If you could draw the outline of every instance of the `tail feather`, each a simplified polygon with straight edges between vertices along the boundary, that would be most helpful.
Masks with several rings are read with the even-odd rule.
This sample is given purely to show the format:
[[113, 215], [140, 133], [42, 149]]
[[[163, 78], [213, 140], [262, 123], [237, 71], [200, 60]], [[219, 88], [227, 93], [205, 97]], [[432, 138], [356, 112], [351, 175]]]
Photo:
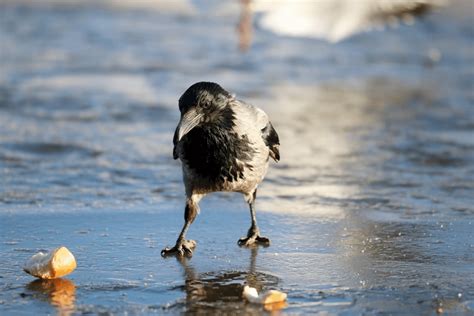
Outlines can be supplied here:
[[277, 133], [270, 122], [268, 122], [268, 124], [262, 130], [262, 136], [265, 143], [269, 148], [270, 152], [270, 157], [272, 157], [277, 163], [280, 159], [279, 146], [280, 145], [279, 138], [278, 134]]

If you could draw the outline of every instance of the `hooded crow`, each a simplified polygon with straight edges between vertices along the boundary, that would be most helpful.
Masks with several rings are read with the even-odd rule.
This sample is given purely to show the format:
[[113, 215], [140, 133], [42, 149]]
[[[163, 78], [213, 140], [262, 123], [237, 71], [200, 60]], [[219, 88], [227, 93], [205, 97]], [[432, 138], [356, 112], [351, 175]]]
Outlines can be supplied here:
[[186, 232], [199, 212], [199, 201], [209, 193], [221, 191], [242, 193], [250, 208], [251, 225], [246, 237], [239, 239], [238, 244], [242, 246], [248, 246], [258, 243], [269, 246], [270, 240], [261, 236], [257, 224], [254, 204], [256, 197], [257, 187], [266, 174], [270, 157], [276, 161], [280, 160], [279, 147], [279, 138], [265, 112], [260, 109], [236, 99], [219, 85], [211, 82], [198, 82], [189, 87], [179, 99], [179, 109], [181, 113], [181, 117], [173, 138], [174, 147], [173, 152], [173, 159], [181, 159], [186, 198], [184, 219], [185, 223], [174, 247], [162, 249], [162, 256], [170, 255], [191, 256], [193, 250], [196, 245], [195, 241], [185, 239]]

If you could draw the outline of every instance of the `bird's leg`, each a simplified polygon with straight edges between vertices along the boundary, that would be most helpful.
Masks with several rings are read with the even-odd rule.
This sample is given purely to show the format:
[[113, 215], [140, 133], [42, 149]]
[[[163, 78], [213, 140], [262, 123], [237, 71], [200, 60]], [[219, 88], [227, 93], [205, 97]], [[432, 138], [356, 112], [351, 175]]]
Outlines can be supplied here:
[[195, 240], [186, 240], [185, 237], [188, 229], [194, 220], [197, 215], [199, 210], [199, 206], [193, 199], [189, 198], [186, 202], [185, 213], [184, 215], [185, 223], [178, 238], [174, 247], [170, 248], [167, 247], [161, 251], [161, 255], [164, 256], [174, 255], [185, 256], [191, 257], [196, 244]]
[[238, 242], [239, 246], [250, 246], [254, 244], [260, 244], [265, 246], [269, 246], [270, 240], [266, 237], [260, 236], [260, 232], [258, 226], [257, 226], [255, 206], [256, 194], [256, 189], [252, 194], [246, 195], [246, 199], [249, 205], [251, 217], [252, 222], [247, 234], [247, 237], [240, 238]]

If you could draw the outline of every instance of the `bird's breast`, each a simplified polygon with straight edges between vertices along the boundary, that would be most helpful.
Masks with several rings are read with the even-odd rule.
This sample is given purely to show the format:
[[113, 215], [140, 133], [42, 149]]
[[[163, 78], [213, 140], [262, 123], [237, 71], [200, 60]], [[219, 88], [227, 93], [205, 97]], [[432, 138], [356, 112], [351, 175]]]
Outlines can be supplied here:
[[254, 157], [258, 150], [245, 134], [241, 136], [232, 130], [228, 130], [207, 124], [209, 125], [199, 126], [190, 131], [182, 140], [180, 146], [180, 158], [187, 168], [189, 168], [195, 176], [217, 183], [237, 181], [244, 178], [245, 171], [255, 168], [253, 164]]

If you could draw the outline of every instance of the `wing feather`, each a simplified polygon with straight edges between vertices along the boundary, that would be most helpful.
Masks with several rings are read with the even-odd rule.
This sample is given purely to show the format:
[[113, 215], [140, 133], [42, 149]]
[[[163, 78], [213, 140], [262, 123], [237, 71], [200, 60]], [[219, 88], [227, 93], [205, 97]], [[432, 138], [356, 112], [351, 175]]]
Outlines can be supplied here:
[[179, 124], [176, 128], [173, 138], [173, 159], [177, 160], [179, 156], [178, 149], [178, 130]]
[[270, 121], [269, 121], [267, 125], [262, 129], [262, 137], [265, 143], [269, 148], [270, 152], [269, 152], [271, 157], [277, 162], [280, 160], [279, 145], [280, 145], [279, 138], [278, 134], [277, 133], [273, 127]]
[[248, 119], [254, 122], [254, 126], [257, 126], [261, 132], [261, 136], [265, 144], [269, 149], [269, 153], [272, 158], [276, 161], [280, 160], [279, 146], [280, 144], [278, 135], [276, 131], [272, 125], [266, 113], [262, 110], [258, 108], [239, 100], [235, 100], [238, 106], [246, 112]]

